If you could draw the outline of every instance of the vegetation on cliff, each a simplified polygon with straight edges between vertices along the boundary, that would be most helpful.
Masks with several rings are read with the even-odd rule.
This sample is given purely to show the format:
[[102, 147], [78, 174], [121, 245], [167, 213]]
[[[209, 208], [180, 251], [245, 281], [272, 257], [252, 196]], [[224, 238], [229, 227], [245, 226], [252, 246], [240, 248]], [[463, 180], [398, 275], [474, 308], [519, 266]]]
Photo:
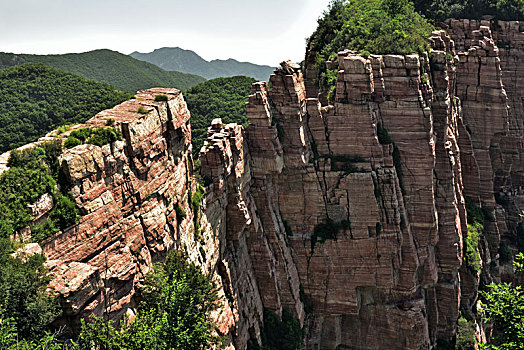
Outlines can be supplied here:
[[172, 87], [184, 90], [206, 80], [200, 76], [173, 71], [166, 71], [153, 64], [139, 60], [112, 50], [103, 49], [88, 52], [57, 55], [39, 55], [0, 53], [0, 69], [29, 62], [39, 62], [83, 77], [87, 79], [109, 84], [123, 91], [134, 93], [139, 90], [155, 87]]
[[[78, 211], [75, 204], [70, 198], [59, 191], [57, 185], [59, 175], [56, 164], [56, 158], [61, 151], [61, 146], [57, 143], [45, 143], [42, 147], [38, 147], [21, 151], [13, 151], [7, 163], [11, 168], [0, 175], [0, 238], [8, 238], [26, 227], [31, 226], [31, 237], [33, 241], [40, 241], [63, 229], [75, 223], [78, 217]], [[45, 194], [52, 194], [54, 206], [47, 217], [34, 224], [30, 206], [37, 201]]]
[[305, 334], [304, 330], [300, 326], [299, 322], [290, 312], [283, 308], [282, 316], [281, 318], [271, 310], [265, 309], [264, 312], [264, 327], [261, 331], [262, 346], [260, 347], [258, 344], [248, 343], [248, 350], [295, 350], [303, 348], [303, 341]]
[[[493, 283], [488, 286], [488, 290], [480, 293], [484, 300], [482, 303], [482, 309], [485, 314], [487, 322], [494, 321], [494, 330], [492, 339], [489, 344], [481, 344], [481, 349], [488, 350], [515, 350], [524, 348], [524, 292], [521, 286], [516, 284], [504, 283], [497, 284]], [[515, 273], [522, 273], [524, 269], [524, 255], [519, 253], [514, 262]]]
[[408, 0], [357, 0], [353, 1], [341, 0], [334, 0], [328, 9], [318, 21], [318, 28], [308, 40], [308, 48], [315, 57], [314, 69], [318, 71], [317, 79], [320, 86], [334, 87], [336, 82], [338, 68], [336, 66], [331, 69], [327, 69], [325, 64], [326, 60], [334, 60], [338, 52], [344, 49], [357, 51], [364, 55], [375, 54], [408, 54], [425, 51], [428, 47], [427, 39], [434, 28], [425, 18], [416, 12], [413, 4]]
[[38, 63], [30, 63], [0, 71], [0, 153], [36, 140], [57, 127], [63, 125], [83, 122], [90, 118], [100, 111], [114, 106], [128, 99], [131, 95], [114, 89], [112, 86], [92, 81], [88, 81], [81, 77]]
[[37, 340], [45, 336], [48, 326], [60, 312], [58, 302], [45, 291], [50, 280], [47, 276], [47, 271], [43, 264], [45, 260], [43, 255], [37, 254], [27, 257], [16, 257], [11, 254], [16, 247], [9, 239], [0, 238], [0, 294], [0, 348], [9, 349], [5, 340], [10, 338], [4, 333], [16, 333], [20, 339], [25, 339], [29, 341]]
[[197, 157], [206, 137], [207, 130], [212, 120], [216, 118], [221, 118], [224, 124], [231, 123], [236, 123], [244, 125], [248, 123], [247, 112], [245, 104], [251, 92], [251, 85], [256, 82], [255, 79], [242, 76], [227, 78], [219, 78], [210, 80], [193, 87], [184, 93], [191, 115], [192, 138], [193, 150], [193, 157]]
[[117, 130], [113, 128], [109, 127], [101, 127], [95, 128], [87, 127], [83, 127], [76, 130], [72, 131], [66, 140], [65, 139], [64, 146], [67, 148], [71, 148], [85, 143], [90, 144], [96, 145], [101, 147], [102, 146], [121, 139], [121, 136]]
[[414, 0], [416, 10], [423, 14], [428, 18], [437, 21], [443, 21], [450, 18], [460, 19], [462, 18], [477, 19], [481, 19], [485, 16], [489, 16], [502, 20], [524, 20], [524, 0], [458, 0]]
[[[25, 261], [13, 258], [8, 255], [0, 255], [0, 259], [9, 259], [25, 269], [20, 279], [14, 285], [20, 293], [25, 290], [17, 288], [30, 278], [33, 283], [19, 296], [28, 297], [19, 301], [15, 299], [7, 312], [3, 312], [4, 304], [0, 303], [0, 346], [4, 349], [44, 349], [41, 345], [46, 343], [45, 349], [58, 349], [90, 350], [94, 349], [115, 350], [141, 350], [145, 349], [160, 350], [184, 350], [207, 349], [214, 345], [220, 347], [222, 340], [218, 335], [210, 315], [219, 305], [218, 289], [209, 276], [202, 273], [200, 268], [189, 262], [184, 254], [170, 251], [164, 263], [155, 265], [155, 272], [148, 274], [141, 292], [142, 301], [134, 320], [127, 325], [124, 321], [118, 328], [112, 323], [99, 318], [94, 318], [83, 322], [81, 331], [77, 339], [60, 339], [43, 331], [42, 325], [56, 316], [57, 307], [53, 304], [54, 300], [45, 296], [44, 290], [48, 280], [41, 269], [43, 257], [36, 255]], [[2, 270], [0, 274], [0, 281], [5, 288], [0, 291], [0, 298], [12, 289], [3, 284], [6, 273]], [[41, 280], [35, 280], [35, 266]], [[20, 303], [29, 305], [24, 309], [19, 307]], [[36, 291], [37, 295], [27, 294]], [[35, 301], [41, 303], [34, 306]]]

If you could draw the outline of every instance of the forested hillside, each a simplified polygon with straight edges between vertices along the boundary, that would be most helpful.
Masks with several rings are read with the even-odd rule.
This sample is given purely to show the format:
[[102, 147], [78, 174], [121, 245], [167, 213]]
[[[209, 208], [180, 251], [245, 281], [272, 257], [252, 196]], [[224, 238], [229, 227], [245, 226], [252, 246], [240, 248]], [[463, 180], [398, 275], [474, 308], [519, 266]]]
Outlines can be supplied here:
[[147, 53], [133, 52], [130, 56], [143, 61], [149, 62], [169, 71], [177, 71], [194, 74], [210, 79], [221, 77], [244, 76], [252, 77], [260, 81], [267, 81], [275, 68], [267, 66], [254, 64], [247, 62], [242, 62], [232, 59], [207, 61], [191, 50], [185, 50], [177, 47], [171, 48], [166, 48], [155, 49], [153, 52]]
[[202, 146], [206, 135], [207, 129], [214, 118], [222, 118], [223, 123], [229, 123], [248, 124], [246, 108], [245, 104], [250, 93], [252, 84], [257, 81], [255, 79], [242, 76], [213, 79], [200, 84], [188, 90], [185, 94], [186, 99], [191, 115], [193, 155], [196, 159]]
[[76, 53], [60, 55], [37, 55], [0, 53], [0, 69], [29, 62], [39, 62], [83, 77], [87, 79], [110, 84], [123, 91], [134, 93], [139, 90], [154, 87], [172, 87], [184, 90], [205, 80], [199, 76], [172, 71], [168, 72], [154, 65], [111, 50], [104, 49], [81, 53]]
[[524, 1], [520, 0], [454, 0], [415, 0], [414, 2], [417, 10], [428, 18], [438, 21], [442, 21], [449, 18], [453, 18], [457, 19], [461, 18], [480, 19], [484, 16], [489, 16], [501, 20], [524, 20]]
[[35, 140], [57, 127], [66, 124], [80, 123], [90, 118], [100, 111], [114, 106], [130, 98], [131, 94], [122, 92], [109, 85], [87, 80], [83, 78], [40, 63], [28, 63], [23, 65], [6, 69], [0, 71], [0, 152], [4, 152]]

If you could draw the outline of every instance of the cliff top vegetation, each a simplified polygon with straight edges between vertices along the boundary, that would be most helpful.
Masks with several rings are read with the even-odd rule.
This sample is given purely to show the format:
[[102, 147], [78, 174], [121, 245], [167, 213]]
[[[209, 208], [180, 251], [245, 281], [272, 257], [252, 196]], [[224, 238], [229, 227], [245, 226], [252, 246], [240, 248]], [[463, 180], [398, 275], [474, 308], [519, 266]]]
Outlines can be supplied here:
[[427, 39], [434, 28], [423, 16], [416, 12], [413, 4], [408, 0], [357, 0], [353, 1], [341, 0], [335, 0], [330, 5], [328, 9], [318, 21], [318, 28], [308, 40], [308, 48], [315, 56], [314, 68], [318, 71], [317, 80], [320, 86], [329, 86], [333, 91], [336, 82], [338, 67], [328, 70], [326, 67], [325, 62], [336, 58], [338, 52], [344, 49], [356, 50], [365, 56], [371, 54], [402, 54], [421, 53], [428, 49]]

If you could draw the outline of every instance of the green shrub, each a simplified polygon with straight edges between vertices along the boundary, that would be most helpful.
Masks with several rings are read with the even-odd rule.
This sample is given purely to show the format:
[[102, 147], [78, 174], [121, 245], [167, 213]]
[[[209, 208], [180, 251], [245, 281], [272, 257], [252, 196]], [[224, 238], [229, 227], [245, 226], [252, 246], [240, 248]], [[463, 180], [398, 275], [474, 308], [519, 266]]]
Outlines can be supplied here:
[[297, 350], [303, 348], [303, 344], [304, 332], [300, 325], [299, 321], [289, 312], [283, 308], [282, 319], [281, 319], [273, 312], [265, 308], [264, 313], [264, 327], [261, 334], [262, 340], [262, 346], [261, 350]]
[[[505, 283], [497, 284], [491, 283], [486, 290], [480, 292], [482, 299], [482, 307], [485, 317], [484, 322], [493, 322], [494, 331], [490, 343], [481, 347], [484, 350], [499, 350], [504, 349], [515, 350], [524, 348], [524, 315], [522, 311], [524, 308], [524, 293], [522, 286]], [[520, 253], [516, 255], [513, 265], [517, 273], [522, 273], [524, 267], [523, 263], [524, 259], [524, 255]]]
[[186, 211], [178, 204], [175, 207], [176, 218], [177, 220], [177, 224], [180, 225], [183, 220], [187, 217]]
[[71, 148], [80, 144], [85, 143], [101, 146], [108, 144], [121, 139], [120, 135], [116, 129], [109, 127], [97, 127], [99, 128], [82, 127], [77, 130], [73, 131], [70, 135], [66, 140], [64, 144], [66, 148]]
[[513, 254], [509, 246], [503, 241], [500, 242], [499, 253], [499, 260], [501, 264], [504, 264], [512, 261], [513, 259]]
[[19, 337], [31, 340], [36, 340], [43, 336], [51, 323], [59, 313], [59, 306], [57, 301], [45, 291], [50, 280], [44, 265], [45, 257], [41, 255], [34, 255], [21, 260], [10, 255], [14, 248], [11, 242], [4, 238], [0, 238], [0, 281], [0, 319], [6, 320], [11, 319]]
[[196, 191], [194, 193], [190, 193], [189, 199], [191, 207], [193, 213], [193, 217], [195, 232], [195, 236], [198, 236], [200, 231], [199, 215], [201, 204], [204, 194], [204, 190], [202, 186], [198, 184], [197, 187]]
[[11, 168], [0, 175], [0, 237], [8, 237], [22, 228], [28, 226], [31, 221], [31, 214], [28, 206], [37, 201], [44, 193], [54, 193], [56, 186], [56, 182], [51, 175], [45, 163], [45, 152], [40, 148], [35, 148], [22, 151], [13, 152], [7, 163], [11, 164]]
[[476, 337], [475, 335], [476, 331], [474, 322], [468, 320], [461, 316], [458, 321], [455, 350], [476, 350]]
[[217, 288], [211, 277], [202, 273], [201, 269], [194, 264], [188, 262], [187, 256], [173, 251], [168, 254], [165, 262], [155, 265], [154, 272], [147, 275], [144, 287], [139, 291], [143, 302], [139, 305], [137, 314], [134, 321], [128, 326], [121, 324], [121, 330], [117, 330], [111, 322], [107, 323], [99, 318], [93, 318], [88, 322], [83, 322], [82, 330], [78, 338], [76, 350], [86, 350], [99, 349], [112, 350], [127, 349], [131, 350], [148, 349], [160, 350], [165, 349], [181, 350], [200, 349], [208, 349], [220, 344], [222, 339], [216, 335], [215, 326], [210, 314], [218, 308], [220, 301]]
[[60, 228], [56, 227], [54, 220], [47, 219], [35, 224], [31, 225], [31, 237], [34, 242], [40, 242], [53, 235], [60, 231]]
[[57, 130], [57, 134], [59, 135], [70, 130], [72, 126], [73, 125], [67, 124], [69, 125], [63, 125], [58, 127]]
[[141, 106], [140, 106], [137, 111], [137, 113], [143, 114], [147, 114], [148, 113], [147, 110], [146, 110]]
[[479, 240], [483, 230], [483, 226], [477, 223], [473, 224], [468, 224], [468, 234], [464, 240], [464, 251], [465, 249], [464, 259], [467, 266], [472, 270], [476, 272], [480, 272], [481, 267], [480, 263], [479, 246]]
[[162, 94], [160, 95], [156, 95], [154, 100], [155, 102], [168, 101], [168, 96]]
[[87, 140], [92, 133], [92, 129], [89, 127], [82, 127], [80, 128], [75, 130], [71, 132], [69, 137], [73, 137], [76, 138], [81, 141], [84, 142]]
[[64, 147], [68, 149], [70, 149], [77, 146], [82, 144], [82, 141], [77, 138], [73, 136], [69, 136], [65, 141], [64, 143]]
[[72, 200], [70, 196], [59, 195], [55, 197], [55, 204], [53, 208], [49, 214], [50, 219], [53, 220], [60, 229], [63, 230], [73, 225], [77, 222], [79, 217], [78, 210], [76, 203]]
[[117, 141], [119, 137], [115, 129], [111, 128], [106, 128], [100, 127], [92, 130], [92, 134], [87, 141], [88, 144], [96, 145], [101, 147], [102, 146]]
[[113, 118], [109, 118], [106, 120], [106, 124], [104, 125], [109, 126], [114, 126], [115, 122], [115, 119]]
[[470, 269], [476, 272], [480, 272], [481, 267], [480, 262], [479, 248], [480, 238], [483, 234], [484, 228], [484, 219], [485, 219], [483, 210], [467, 197], [465, 199], [467, 215], [468, 230], [468, 234], [464, 239], [464, 261]]

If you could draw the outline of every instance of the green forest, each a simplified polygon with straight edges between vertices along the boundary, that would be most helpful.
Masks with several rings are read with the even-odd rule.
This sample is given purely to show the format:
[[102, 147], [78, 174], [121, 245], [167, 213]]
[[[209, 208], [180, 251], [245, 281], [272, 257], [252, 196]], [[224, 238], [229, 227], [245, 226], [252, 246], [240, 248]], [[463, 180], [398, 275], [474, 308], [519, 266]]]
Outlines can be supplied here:
[[484, 15], [500, 20], [524, 20], [524, 0], [431, 0], [414, 0], [416, 10], [418, 11], [429, 19], [437, 21], [443, 21], [450, 18], [455, 18], [482, 19]]
[[184, 93], [191, 115], [193, 157], [197, 158], [206, 136], [207, 130], [212, 120], [216, 118], [222, 118], [223, 123], [237, 123], [243, 125], [248, 123], [247, 113], [245, 104], [251, 92], [251, 85], [257, 81], [255, 79], [241, 76], [235, 77], [213, 79], [200, 84], [190, 89]]
[[139, 90], [155, 87], [172, 87], [184, 90], [206, 80], [200, 76], [173, 71], [166, 71], [150, 63], [138, 60], [130, 56], [111, 50], [104, 49], [81, 53], [76, 53], [60, 55], [39, 55], [0, 53], [0, 69], [31, 62], [39, 62], [83, 77], [88, 80], [92, 80], [112, 85], [118, 89], [132, 94]]
[[80, 123], [84, 122], [100, 111], [110, 108], [130, 98], [131, 94], [122, 92], [109, 85], [87, 80], [81, 77], [38, 63], [30, 63], [6, 69], [0, 71], [0, 153], [36, 140], [61, 125]]

